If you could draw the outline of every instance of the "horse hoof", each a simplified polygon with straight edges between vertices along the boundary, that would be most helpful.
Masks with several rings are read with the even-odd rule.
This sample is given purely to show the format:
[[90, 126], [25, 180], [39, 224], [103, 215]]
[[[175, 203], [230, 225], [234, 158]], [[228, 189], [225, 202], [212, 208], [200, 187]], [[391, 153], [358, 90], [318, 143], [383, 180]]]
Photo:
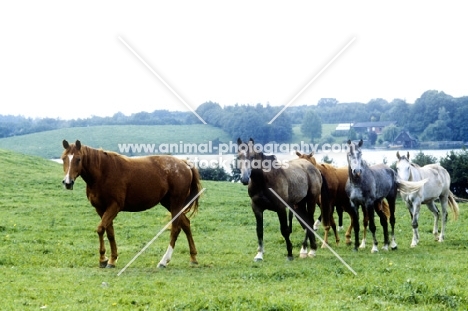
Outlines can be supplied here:
[[292, 256], [287, 256], [287, 260], [289, 261], [293, 261], [294, 257]]
[[101, 268], [106, 268], [108, 263], [108, 260], [105, 261], [101, 262], [100, 261], [99, 266]]
[[391, 247], [391, 250], [394, 251], [398, 249], [398, 246], [395, 246]]
[[166, 265], [165, 265], [161, 263], [160, 262], [157, 266], [157, 268], [164, 269], [166, 268]]
[[117, 267], [113, 264], [107, 264], [105, 268], [110, 269]]
[[353, 248], [352, 251], [354, 252], [358, 252], [358, 248]]
[[308, 257], [307, 253], [300, 253], [299, 257], [303, 259]]
[[262, 262], [263, 260], [263, 258], [256, 258], [258, 257], [254, 258], [254, 262]]
[[198, 262], [196, 261], [191, 261], [190, 264], [192, 266], [198, 266]]

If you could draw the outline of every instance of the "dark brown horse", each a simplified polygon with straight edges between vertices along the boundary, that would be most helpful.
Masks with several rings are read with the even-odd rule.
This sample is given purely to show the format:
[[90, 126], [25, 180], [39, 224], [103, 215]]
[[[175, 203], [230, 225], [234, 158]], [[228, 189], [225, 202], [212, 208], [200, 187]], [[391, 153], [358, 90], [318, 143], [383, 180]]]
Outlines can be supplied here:
[[[66, 189], [72, 190], [74, 182], [79, 175], [86, 183], [86, 193], [90, 202], [95, 208], [101, 220], [97, 228], [100, 244], [99, 251], [100, 255], [99, 262], [101, 267], [114, 268], [116, 263], [118, 255], [113, 225], [113, 221], [119, 212], [123, 211], [132, 212], [140, 212], [151, 208], [160, 203], [169, 210], [173, 217], [179, 213], [190, 200], [197, 196], [201, 188], [198, 171], [194, 167], [190, 167], [187, 162], [171, 156], [150, 156], [138, 158], [130, 158], [111, 152], [95, 149], [82, 145], [78, 139], [73, 145], [64, 140], [62, 145], [65, 149], [62, 155], [64, 174], [63, 183]], [[177, 238], [182, 228], [187, 237], [190, 250], [190, 262], [196, 265], [196, 249], [190, 227], [190, 221], [185, 214], [190, 210], [194, 213], [198, 208], [198, 198], [191, 203], [187, 210], [174, 220], [171, 228], [170, 243], [166, 252], [157, 267], [165, 267], [170, 260]], [[106, 252], [103, 235], [106, 231], [111, 250], [110, 260], [106, 256]]]
[[[300, 221], [310, 241], [311, 249], [308, 256], [314, 256], [317, 248], [314, 233], [306, 227], [312, 228], [313, 222], [313, 215], [320, 196], [323, 203], [328, 201], [328, 188], [319, 171], [307, 160], [298, 159], [285, 163], [280, 163], [275, 156], [269, 156], [255, 151], [253, 139], [245, 144], [238, 138], [239, 151], [237, 160], [241, 173], [241, 181], [244, 185], [248, 185], [248, 192], [251, 199], [251, 204], [256, 220], [256, 229], [258, 241], [258, 253], [253, 260], [258, 261], [263, 260], [264, 249], [263, 238], [263, 211], [270, 210], [277, 213], [280, 224], [281, 233], [285, 239], [288, 259], [293, 260], [292, 245], [290, 240], [291, 226], [291, 218], [288, 226], [288, 218], [287, 207], [272, 193], [271, 189], [287, 203], [289, 207], [294, 208], [299, 217], [306, 222], [307, 226]], [[301, 257], [307, 257], [307, 237], [301, 249]], [[293, 213], [289, 213], [290, 218]]]

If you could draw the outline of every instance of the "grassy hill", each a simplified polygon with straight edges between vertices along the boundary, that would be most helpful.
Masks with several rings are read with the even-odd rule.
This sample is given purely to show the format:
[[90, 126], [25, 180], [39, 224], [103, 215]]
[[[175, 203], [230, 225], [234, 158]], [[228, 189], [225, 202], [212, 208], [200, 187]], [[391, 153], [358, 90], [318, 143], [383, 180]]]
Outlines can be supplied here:
[[197, 124], [193, 125], [162, 125], [148, 126], [126, 125], [67, 128], [0, 139], [0, 148], [16, 151], [25, 154], [41, 156], [48, 159], [60, 157], [63, 149], [62, 144], [63, 138], [73, 143], [77, 138], [84, 144], [95, 148], [99, 148], [119, 152], [118, 144], [128, 143], [143, 144], [179, 143], [181, 141], [185, 143], [206, 143], [218, 139], [223, 142], [228, 142], [230, 139], [229, 135], [220, 129], [209, 125], [204, 125]]

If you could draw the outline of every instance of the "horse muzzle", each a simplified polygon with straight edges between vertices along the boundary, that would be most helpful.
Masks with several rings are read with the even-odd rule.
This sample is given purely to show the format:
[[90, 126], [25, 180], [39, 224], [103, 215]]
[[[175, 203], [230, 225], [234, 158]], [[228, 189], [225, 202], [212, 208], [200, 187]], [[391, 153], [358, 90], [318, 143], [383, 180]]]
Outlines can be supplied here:
[[354, 177], [359, 177], [361, 176], [362, 170], [360, 169], [356, 169], [352, 170], [352, 173]]
[[73, 190], [74, 180], [68, 180], [68, 181], [64, 179], [62, 182], [62, 183], [65, 187], [65, 189], [69, 190]]

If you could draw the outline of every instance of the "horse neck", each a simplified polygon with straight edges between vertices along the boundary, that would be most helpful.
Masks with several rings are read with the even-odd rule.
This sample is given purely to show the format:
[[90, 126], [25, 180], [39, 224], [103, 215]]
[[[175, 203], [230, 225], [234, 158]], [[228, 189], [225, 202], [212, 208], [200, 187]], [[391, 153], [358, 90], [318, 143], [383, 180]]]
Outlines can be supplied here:
[[[252, 168], [250, 177], [253, 182], [261, 184], [261, 183], [265, 183], [266, 179], [270, 179], [275, 177], [282, 169], [283, 168], [274, 168], [273, 165], [274, 158], [272, 157], [267, 156], [267, 159], [272, 161], [270, 163], [270, 167], [268, 171], [265, 171], [261, 168]], [[265, 161], [265, 156], [263, 156], [258, 160], [260, 160], [262, 164], [264, 159]], [[252, 163], [249, 164], [252, 165]]]
[[82, 146], [82, 169], [81, 176], [85, 182], [89, 185], [91, 185], [100, 179], [101, 175], [101, 172], [107, 165], [105, 157], [103, 155], [102, 151], [92, 148], [86, 146]]
[[421, 168], [416, 167], [410, 164], [410, 174], [408, 180], [409, 181], [417, 181], [422, 180], [422, 178], [420, 170]]

